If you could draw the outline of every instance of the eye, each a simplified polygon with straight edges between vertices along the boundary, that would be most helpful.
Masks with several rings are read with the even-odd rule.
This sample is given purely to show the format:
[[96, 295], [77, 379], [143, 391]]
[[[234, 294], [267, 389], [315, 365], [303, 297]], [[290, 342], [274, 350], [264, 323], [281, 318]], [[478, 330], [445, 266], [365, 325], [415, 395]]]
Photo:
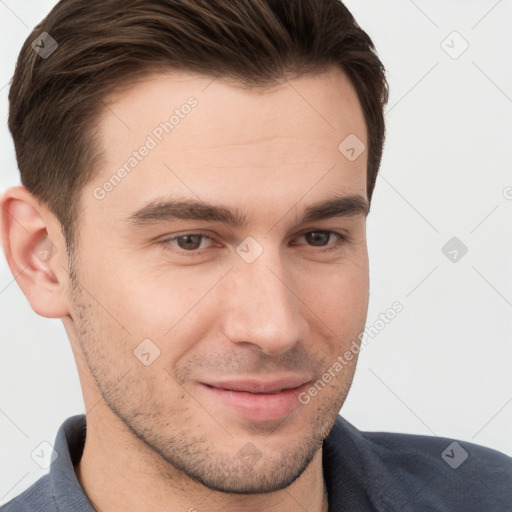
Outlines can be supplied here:
[[328, 244], [330, 239], [333, 234], [335, 236], [339, 234], [332, 231], [309, 231], [308, 233], [304, 233], [303, 237], [305, 237], [306, 241], [310, 244], [315, 247], [322, 247]]
[[339, 233], [332, 231], [324, 230], [319, 231], [311, 231], [303, 234], [299, 238], [304, 238], [308, 244], [314, 247], [322, 247], [333, 244], [329, 244], [331, 237], [335, 238], [337, 243], [334, 244], [336, 246], [345, 240], [345, 236]]
[[186, 252], [192, 252], [200, 250], [205, 248], [204, 244], [201, 242], [206, 240], [213, 241], [211, 237], [206, 234], [202, 233], [188, 233], [179, 235], [163, 241], [164, 245], [170, 244]]

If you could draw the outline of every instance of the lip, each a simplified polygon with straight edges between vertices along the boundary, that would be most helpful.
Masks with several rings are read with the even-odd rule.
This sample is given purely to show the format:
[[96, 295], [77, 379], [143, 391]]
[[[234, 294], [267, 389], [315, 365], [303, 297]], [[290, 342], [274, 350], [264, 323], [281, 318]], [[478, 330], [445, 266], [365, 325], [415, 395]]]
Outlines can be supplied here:
[[268, 381], [264, 381], [256, 379], [237, 380], [233, 379], [226, 380], [215, 382], [204, 382], [203, 384], [220, 389], [235, 391], [240, 391], [254, 393], [270, 394], [292, 389], [296, 388], [310, 381], [308, 378], [294, 377], [282, 377]]
[[292, 412], [301, 405], [298, 396], [308, 387], [310, 379], [294, 377], [285, 377], [268, 381], [264, 381], [252, 379], [248, 380], [226, 380], [219, 382], [200, 383], [202, 388], [209, 397], [224, 406], [236, 412], [239, 416], [252, 421], [273, 421], [281, 419]]

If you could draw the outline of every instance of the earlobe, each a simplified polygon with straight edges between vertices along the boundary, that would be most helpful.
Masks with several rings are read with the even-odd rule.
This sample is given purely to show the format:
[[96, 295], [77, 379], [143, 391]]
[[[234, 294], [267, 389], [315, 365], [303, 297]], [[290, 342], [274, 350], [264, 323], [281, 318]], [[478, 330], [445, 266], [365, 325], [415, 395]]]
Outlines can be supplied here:
[[63, 239], [55, 225], [56, 221], [53, 215], [29, 192], [21, 185], [7, 190], [0, 200], [1, 210], [1, 226], [3, 250], [12, 273], [18, 284], [27, 298], [33, 310], [39, 315], [50, 318], [60, 318], [69, 314], [66, 299], [67, 280], [66, 263], [60, 261], [65, 254], [65, 245]]

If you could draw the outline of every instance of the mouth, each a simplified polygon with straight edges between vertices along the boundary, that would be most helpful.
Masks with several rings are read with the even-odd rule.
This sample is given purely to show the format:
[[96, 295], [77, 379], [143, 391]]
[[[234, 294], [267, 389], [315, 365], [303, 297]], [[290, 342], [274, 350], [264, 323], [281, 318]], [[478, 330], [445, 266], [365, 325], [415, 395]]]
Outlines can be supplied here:
[[233, 380], [217, 382], [211, 382], [199, 383], [211, 401], [244, 419], [254, 421], [273, 421], [282, 419], [289, 415], [301, 405], [297, 396], [309, 386], [311, 379], [294, 377], [286, 377], [269, 381], [247, 380]]

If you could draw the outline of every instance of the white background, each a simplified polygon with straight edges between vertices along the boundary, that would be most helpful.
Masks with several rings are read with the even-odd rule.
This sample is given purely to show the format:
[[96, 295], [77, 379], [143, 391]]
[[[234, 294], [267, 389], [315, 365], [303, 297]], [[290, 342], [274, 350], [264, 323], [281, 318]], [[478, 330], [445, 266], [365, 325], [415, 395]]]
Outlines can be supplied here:
[[[512, 160], [512, 0], [478, 0], [350, 0], [347, 5], [375, 43], [388, 72], [391, 94], [387, 115], [387, 144], [368, 222], [368, 233], [371, 268], [371, 295], [367, 326], [371, 324], [397, 300], [405, 307], [362, 351], [353, 387], [341, 414], [361, 430], [390, 431], [442, 436], [485, 445], [512, 455], [512, 281], [511, 276], [512, 234], [511, 166]], [[29, 456], [43, 440], [52, 443], [62, 421], [71, 415], [85, 412], [74, 361], [61, 321], [38, 317], [31, 309], [12, 276], [2, 255], [0, 259], [0, 503], [8, 501], [45, 473]], [[2, 0], [0, 6], [2, 45], [0, 117], [1, 160], [0, 191], [19, 182], [12, 143], [6, 126], [8, 89], [18, 51], [30, 31], [51, 8], [54, 1]], [[469, 250], [457, 263], [450, 261], [440, 249], [455, 235]], [[456, 59], [452, 58], [464, 47], [463, 37], [470, 47]]]

